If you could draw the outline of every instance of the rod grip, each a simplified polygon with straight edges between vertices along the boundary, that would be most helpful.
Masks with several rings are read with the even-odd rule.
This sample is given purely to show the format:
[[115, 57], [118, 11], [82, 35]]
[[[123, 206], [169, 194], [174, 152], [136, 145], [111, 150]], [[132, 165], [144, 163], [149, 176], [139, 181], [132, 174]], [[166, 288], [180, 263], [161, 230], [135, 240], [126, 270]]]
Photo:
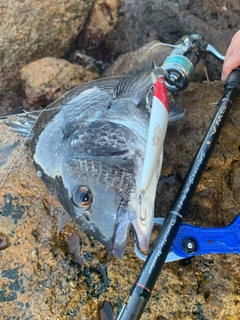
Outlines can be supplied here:
[[236, 88], [239, 92], [240, 88], [240, 67], [239, 67], [235, 69], [230, 73], [230, 74], [227, 80], [224, 85], [224, 89], [227, 90], [225, 89]]

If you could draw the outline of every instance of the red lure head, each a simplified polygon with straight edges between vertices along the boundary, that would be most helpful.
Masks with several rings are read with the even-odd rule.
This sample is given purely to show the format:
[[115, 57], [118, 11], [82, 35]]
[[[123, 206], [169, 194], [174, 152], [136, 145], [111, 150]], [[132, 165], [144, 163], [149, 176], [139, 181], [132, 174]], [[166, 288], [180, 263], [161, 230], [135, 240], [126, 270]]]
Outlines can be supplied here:
[[168, 112], [169, 110], [168, 101], [168, 97], [165, 82], [165, 80], [163, 76], [160, 76], [156, 81], [154, 84], [154, 90], [153, 95], [161, 101], [165, 107]]

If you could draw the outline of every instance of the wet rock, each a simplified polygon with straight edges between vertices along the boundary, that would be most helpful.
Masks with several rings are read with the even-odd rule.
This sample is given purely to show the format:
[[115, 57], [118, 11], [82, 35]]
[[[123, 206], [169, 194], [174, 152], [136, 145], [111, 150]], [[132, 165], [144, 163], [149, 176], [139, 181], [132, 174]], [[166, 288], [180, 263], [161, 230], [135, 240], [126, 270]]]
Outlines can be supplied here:
[[124, 3], [124, 0], [95, 0], [90, 16], [85, 26], [83, 34], [84, 44], [87, 48], [91, 48], [99, 46], [105, 38], [115, 27], [119, 21], [118, 9], [120, 5]]
[[27, 102], [29, 105], [40, 106], [46, 106], [74, 87], [99, 77], [99, 75], [90, 71], [85, 70], [83, 67], [74, 65], [63, 59], [58, 59], [50, 57], [46, 57], [35, 61], [27, 65], [21, 69], [21, 78], [23, 83], [23, 87], [27, 98]]
[[[106, 249], [82, 231], [73, 222], [69, 222], [57, 236], [58, 218], [62, 209], [57, 200], [51, 195], [37, 175], [33, 167], [27, 146], [22, 148], [21, 155], [15, 162], [5, 180], [7, 170], [19, 149], [19, 144], [25, 140], [9, 130], [1, 121], [0, 126], [0, 149], [4, 149], [9, 143], [13, 146], [12, 152], [6, 154], [6, 159], [0, 161], [0, 230], [9, 241], [9, 246], [4, 250], [0, 250], [0, 288], [1, 316], [6, 318], [13, 314], [22, 319], [41, 319], [62, 320], [86, 318], [90, 320], [97, 320], [99, 301], [109, 301], [113, 309], [114, 319], [118, 315], [143, 264], [133, 253], [133, 239], [131, 235], [124, 257], [120, 259], [109, 257]], [[240, 312], [240, 255], [209, 255], [192, 258], [191, 263], [186, 265], [175, 262], [166, 264], [154, 288], [149, 302], [141, 319], [146, 320], [166, 319], [171, 320], [179, 319], [190, 320], [202, 319], [215, 320], [238, 319]], [[238, 167], [240, 159], [239, 145], [240, 129], [239, 123], [240, 115], [240, 98], [238, 98], [230, 112], [211, 157], [187, 212], [185, 221], [199, 226], [212, 227], [227, 225], [240, 212], [239, 185], [240, 179]], [[183, 178], [195, 154], [216, 109], [215, 102], [219, 101], [223, 93], [223, 84], [218, 82], [207, 84], [191, 84], [187, 90], [172, 98], [173, 103], [186, 108], [186, 115], [176, 123], [170, 123], [165, 143], [164, 160], [162, 175], [176, 174]], [[164, 183], [156, 198], [156, 215], [164, 216], [171, 205], [181, 182], [180, 178], [174, 185]], [[72, 262], [67, 243], [69, 237], [74, 231], [79, 235], [82, 253], [85, 259], [84, 268]]]

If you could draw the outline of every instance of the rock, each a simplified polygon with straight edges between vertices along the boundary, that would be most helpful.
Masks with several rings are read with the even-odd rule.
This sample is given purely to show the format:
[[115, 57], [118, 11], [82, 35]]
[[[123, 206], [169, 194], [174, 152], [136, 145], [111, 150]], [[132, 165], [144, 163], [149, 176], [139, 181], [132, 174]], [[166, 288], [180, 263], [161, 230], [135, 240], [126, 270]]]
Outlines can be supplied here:
[[84, 44], [88, 49], [96, 47], [100, 45], [105, 38], [116, 26], [119, 21], [118, 9], [120, 5], [125, 2], [122, 0], [95, 0], [92, 10], [84, 29], [83, 34]]
[[[102, 301], [109, 301], [112, 305], [115, 318], [119, 313], [122, 305], [126, 302], [131, 287], [134, 283], [143, 264], [133, 253], [133, 238], [129, 237], [129, 242], [124, 257], [120, 259], [109, 257], [105, 249], [70, 221], [57, 236], [57, 225], [61, 207], [55, 198], [51, 195], [34, 170], [28, 148], [25, 146], [6, 177], [6, 172], [24, 140], [11, 131], [0, 121], [0, 214], [1, 228], [0, 233], [7, 241], [8, 247], [0, 251], [0, 298], [2, 319], [14, 314], [16, 318], [63, 320], [86, 318], [92, 320], [97, 318], [98, 305], [102, 305]], [[240, 291], [240, 260], [239, 255], [210, 255], [194, 257], [189, 264], [177, 262], [165, 264], [141, 319], [145, 320], [168, 319], [202, 319], [215, 320], [238, 319], [240, 312]], [[228, 117], [187, 212], [185, 221], [196, 225], [208, 227], [220, 227], [228, 224], [240, 211], [239, 187], [240, 183], [239, 169], [240, 157], [239, 147], [240, 125], [240, 97], [235, 101]], [[166, 176], [177, 173], [183, 178], [195, 154], [216, 109], [216, 105], [223, 93], [222, 82], [199, 84], [193, 83], [184, 91], [172, 98], [172, 103], [186, 107], [185, 117], [169, 125], [165, 145], [162, 175]], [[172, 203], [180, 184], [178, 181], [175, 185], [164, 185], [156, 198], [156, 215], [164, 216]], [[68, 238], [74, 232], [79, 236], [85, 263], [83, 267], [75, 264], [67, 246]]]
[[[232, 37], [239, 28], [239, 0], [234, 0], [228, 3], [222, 0], [217, 1], [211, 0], [194, 1], [186, 0], [173, 1], [139, 0], [88, 0], [63, 2], [59, 0], [53, 0], [50, 5], [47, 0], [40, 1], [34, 4], [29, 0], [19, 2], [9, 1], [3, 5], [0, 14], [0, 32], [1, 36], [0, 41], [0, 107], [2, 114], [22, 103], [22, 95], [20, 77], [20, 71], [26, 64], [46, 56], [61, 58], [67, 56], [76, 49], [82, 54], [89, 54], [100, 62], [101, 67], [112, 63], [120, 55], [131, 52], [156, 39], [164, 42], [173, 44], [186, 34], [199, 33], [221, 53], [225, 53]], [[206, 62], [211, 79], [219, 79], [221, 71], [221, 64], [212, 57], [208, 56]]]
[[91, 10], [94, 0], [79, 1], [71, 0], [67, 1], [53, 0], [50, 4], [48, 0], [43, 0], [36, 3], [29, 0], [16, 2], [14, 1], [8, 1], [1, 6], [0, 15], [0, 32], [1, 36], [0, 41], [0, 86], [1, 104], [5, 105], [4, 98], [10, 93], [17, 95], [20, 90], [20, 69], [25, 65], [36, 59], [46, 56], [62, 57], [69, 49], [77, 36], [82, 29]]
[[21, 78], [23, 82], [23, 86], [27, 99], [27, 104], [31, 105], [44, 107], [46, 106], [55, 100], [74, 87], [97, 78], [99, 77], [99, 74], [87, 71], [81, 66], [74, 65], [63, 59], [59, 59], [48, 57], [34, 61], [21, 69]]
[[[218, 1], [212, 0], [194, 1], [186, 0], [172, 1], [138, 0], [126, 0], [124, 6], [120, 9], [123, 13], [123, 18], [116, 27], [106, 38], [101, 49], [103, 53], [108, 52], [113, 61], [121, 54], [134, 50], [153, 40], [158, 39], [163, 42], [174, 44], [183, 36], [197, 33], [203, 35], [205, 39], [217, 49], [220, 53], [224, 55], [232, 37], [239, 28], [239, 19], [240, 13], [238, 0], [234, 0], [228, 3], [222, 0]], [[221, 72], [221, 63], [212, 57], [207, 56], [207, 62], [208, 70], [211, 75], [211, 79], [219, 79]]]
[[79, 65], [83, 67], [88, 71], [89, 71], [100, 73], [99, 68], [96, 64], [96, 60], [89, 56], [82, 53], [79, 50], [75, 50], [69, 55], [69, 59], [71, 63]]

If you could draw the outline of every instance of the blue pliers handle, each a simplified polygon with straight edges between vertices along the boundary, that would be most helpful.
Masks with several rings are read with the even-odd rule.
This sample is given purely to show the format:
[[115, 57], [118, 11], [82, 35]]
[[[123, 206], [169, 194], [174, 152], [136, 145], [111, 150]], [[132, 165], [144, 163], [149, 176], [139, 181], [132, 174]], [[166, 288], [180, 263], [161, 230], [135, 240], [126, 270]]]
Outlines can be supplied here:
[[219, 228], [209, 228], [197, 227], [184, 223], [182, 223], [172, 245], [172, 252], [179, 257], [184, 258], [192, 257], [198, 255], [206, 254], [233, 253], [240, 253], [240, 215], [237, 215], [234, 219], [228, 226]]
[[[170, 251], [165, 262], [169, 262], [192, 257], [194, 256], [206, 254], [226, 254], [233, 253], [240, 254], [240, 213], [234, 219], [228, 226], [219, 228], [211, 228], [197, 227], [186, 223], [182, 223], [174, 240]], [[155, 224], [162, 225], [164, 221], [164, 218], [155, 218]], [[145, 259], [145, 256], [140, 253], [135, 246], [135, 252], [141, 259]]]

